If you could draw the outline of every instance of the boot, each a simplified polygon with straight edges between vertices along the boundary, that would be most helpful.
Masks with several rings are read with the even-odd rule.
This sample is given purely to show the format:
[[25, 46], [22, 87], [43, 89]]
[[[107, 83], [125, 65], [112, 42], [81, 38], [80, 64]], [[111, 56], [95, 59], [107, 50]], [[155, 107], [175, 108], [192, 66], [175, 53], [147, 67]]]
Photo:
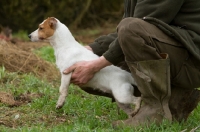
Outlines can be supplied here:
[[171, 91], [171, 97], [169, 103], [169, 107], [172, 114], [173, 120], [179, 122], [186, 121], [191, 112], [197, 107], [198, 103], [200, 100], [200, 90], [194, 89], [193, 88], [189, 89], [185, 89], [172, 86]]
[[161, 123], [163, 119], [167, 119], [171, 121], [172, 117], [168, 104], [170, 97], [171, 93], [170, 82], [170, 63], [168, 58], [167, 60], [167, 55], [165, 55], [165, 59], [156, 60], [142, 61], [133, 63], [127, 62], [131, 71], [132, 74], [142, 95], [141, 96], [143, 101], [143, 105], [141, 107], [139, 111], [135, 116], [124, 121], [117, 121], [113, 123], [114, 127], [125, 125], [132, 126], [147, 125], [154, 122], [157, 124]]

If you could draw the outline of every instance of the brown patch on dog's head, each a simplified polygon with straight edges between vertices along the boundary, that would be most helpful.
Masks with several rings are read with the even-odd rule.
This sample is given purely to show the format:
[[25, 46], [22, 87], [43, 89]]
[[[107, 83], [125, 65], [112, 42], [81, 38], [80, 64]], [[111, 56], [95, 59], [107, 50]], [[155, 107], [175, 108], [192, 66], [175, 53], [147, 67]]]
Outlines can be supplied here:
[[39, 39], [41, 39], [42, 40], [50, 37], [53, 36], [54, 33], [56, 28], [57, 21], [54, 17], [51, 17], [47, 18], [47, 19], [43, 21], [44, 22], [40, 24], [38, 30]]

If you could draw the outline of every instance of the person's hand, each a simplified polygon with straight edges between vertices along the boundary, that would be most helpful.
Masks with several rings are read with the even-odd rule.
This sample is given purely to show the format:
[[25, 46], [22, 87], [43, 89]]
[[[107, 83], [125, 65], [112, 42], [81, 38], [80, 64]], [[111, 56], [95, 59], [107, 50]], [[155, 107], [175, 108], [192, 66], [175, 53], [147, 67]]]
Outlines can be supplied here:
[[92, 48], [89, 46], [84, 46], [85, 48], [93, 52]]
[[64, 71], [64, 74], [69, 74], [67, 73], [73, 72], [71, 78], [71, 83], [73, 83], [77, 85], [82, 85], [88, 82], [94, 75], [97, 71], [96, 71], [95, 67], [92, 62], [93, 61], [80, 61], [82, 62], [78, 62], [73, 65]]
[[94, 75], [94, 74], [100, 70], [104, 67], [109, 65], [112, 63], [108, 62], [103, 56], [95, 60], [91, 61], [83, 61], [75, 63], [75, 64], [68, 68], [62, 73], [67, 74], [69, 74], [67, 73], [73, 72], [71, 78], [71, 83], [73, 83], [80, 86], [87, 83]]

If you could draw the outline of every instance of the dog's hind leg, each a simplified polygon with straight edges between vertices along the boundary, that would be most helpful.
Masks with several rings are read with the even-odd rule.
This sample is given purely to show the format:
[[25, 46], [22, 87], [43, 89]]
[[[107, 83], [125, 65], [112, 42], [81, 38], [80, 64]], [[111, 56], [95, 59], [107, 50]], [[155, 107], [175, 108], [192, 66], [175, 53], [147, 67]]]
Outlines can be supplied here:
[[[120, 89], [116, 89], [113, 91], [111, 92], [113, 92], [113, 96], [114, 96], [119, 107], [130, 117], [134, 116], [139, 110], [140, 109], [141, 101], [141, 97], [136, 97], [132, 95], [134, 89], [132, 85], [128, 84], [125, 84], [121, 86]], [[135, 105], [135, 108], [133, 109], [131, 109], [131, 104]]]
[[[124, 111], [128, 116], [128, 118], [131, 118], [132, 116], [132, 110], [133, 112], [132, 108], [133, 109], [130, 104], [125, 104], [121, 103], [116, 100], [118, 107]], [[119, 112], [118, 111], [118, 113], [119, 113]]]
[[61, 77], [61, 84], [59, 90], [60, 95], [59, 96], [56, 106], [57, 109], [62, 108], [63, 104], [64, 105], [66, 97], [68, 93], [68, 88], [70, 84], [71, 74], [72, 73], [65, 75], [66, 74], [62, 74]]
[[132, 99], [132, 104], [136, 105], [135, 106], [134, 110], [132, 111], [131, 116], [134, 116], [139, 110], [141, 106], [141, 101], [142, 101], [141, 97], [137, 97], [133, 96]]
[[[129, 118], [132, 117], [139, 111], [141, 103], [141, 97], [133, 97], [133, 99], [132, 103], [129, 104], [127, 104], [121, 103], [116, 100], [118, 107], [122, 109], [128, 116]], [[133, 104], [135, 106], [134, 109], [131, 107], [131, 104]]]

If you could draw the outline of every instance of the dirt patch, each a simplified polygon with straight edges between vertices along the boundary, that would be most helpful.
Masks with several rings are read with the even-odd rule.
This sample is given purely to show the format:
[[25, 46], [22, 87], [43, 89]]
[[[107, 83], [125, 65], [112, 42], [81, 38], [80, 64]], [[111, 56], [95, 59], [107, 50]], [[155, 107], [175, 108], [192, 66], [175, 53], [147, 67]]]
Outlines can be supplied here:
[[15, 97], [10, 93], [4, 92], [0, 92], [0, 102], [9, 106], [10, 107], [19, 106], [25, 104], [30, 103], [32, 99], [37, 98], [39, 98], [43, 96], [43, 94], [41, 93], [32, 93], [28, 92], [24, 94], [20, 94], [19, 96]]
[[9, 107], [0, 107], [0, 126], [3, 125], [3, 126], [15, 129], [15, 128], [26, 125], [28, 126], [34, 124], [35, 122], [39, 122], [44, 123], [49, 127], [52, 127], [58, 124], [63, 123], [68, 123], [71, 121], [66, 119], [68, 119], [67, 115], [57, 115], [56, 113], [52, 113], [47, 115], [39, 112], [39, 114], [37, 110], [33, 110], [29, 111], [31, 109], [27, 108], [23, 109], [22, 105], [24, 105], [31, 102], [33, 100], [37, 98], [40, 98], [44, 96], [44, 94], [38, 93], [32, 93], [28, 92], [23, 94], [21, 94], [15, 97], [10, 93], [4, 92], [0, 92], [0, 103], [2, 103]]
[[[28, 113], [21, 110], [12, 109], [8, 111], [4, 111], [3, 118], [0, 117], [0, 125], [11, 128], [16, 129], [14, 128], [25, 126], [30, 126], [28, 127], [34, 126], [32, 125], [36, 123], [34, 122], [40, 122], [42, 124], [46, 124], [44, 125], [48, 128], [47, 129], [55, 126], [59, 124], [63, 123], [67, 125], [67, 124], [72, 123], [72, 121], [68, 119], [69, 118], [65, 115], [60, 116], [53, 114], [48, 115], [42, 114], [44, 115], [30, 116], [36, 113], [32, 113], [32, 111], [31, 111]], [[1, 111], [1, 107], [0, 109]]]
[[17, 105], [17, 102], [15, 101], [13, 96], [12, 95], [12, 94], [4, 92], [0, 92], [0, 102], [9, 106], [13, 106]]
[[40, 43], [22, 42], [18, 44], [13, 44], [8, 42], [2, 41], [0, 41], [0, 66], [4, 66], [6, 70], [11, 72], [26, 73], [32, 73], [41, 78], [42, 79], [46, 78], [47, 80], [51, 81], [56, 79], [61, 75], [55, 65], [49, 62], [48, 62], [37, 56], [32, 52], [30, 52], [34, 49], [39, 48], [45, 45], [48, 45], [45, 43]]

